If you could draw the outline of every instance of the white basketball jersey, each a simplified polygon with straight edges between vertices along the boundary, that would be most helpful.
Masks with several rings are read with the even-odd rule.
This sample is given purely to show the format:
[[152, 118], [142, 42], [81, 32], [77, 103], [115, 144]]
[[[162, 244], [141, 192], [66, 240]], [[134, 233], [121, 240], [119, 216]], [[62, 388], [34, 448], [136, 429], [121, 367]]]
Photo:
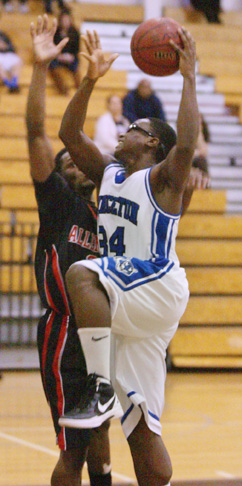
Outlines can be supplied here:
[[100, 188], [98, 209], [99, 211], [98, 226], [100, 251], [102, 256], [125, 256], [129, 258], [135, 257], [139, 259], [152, 261], [162, 267], [166, 266], [168, 262], [174, 262], [178, 265], [179, 261], [175, 249], [175, 243], [180, 215], [173, 215], [165, 213], [157, 204], [152, 194], [150, 183], [150, 168], [138, 171], [134, 173], [126, 179], [124, 168], [121, 164], [113, 163], [106, 167]]

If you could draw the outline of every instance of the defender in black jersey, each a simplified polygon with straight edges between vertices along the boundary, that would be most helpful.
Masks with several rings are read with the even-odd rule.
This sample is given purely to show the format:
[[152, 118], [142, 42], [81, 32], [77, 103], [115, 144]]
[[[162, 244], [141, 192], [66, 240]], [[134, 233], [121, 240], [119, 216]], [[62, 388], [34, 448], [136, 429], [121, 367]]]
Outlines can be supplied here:
[[65, 412], [72, 409], [81, 399], [85, 380], [87, 375], [85, 359], [82, 351], [64, 281], [65, 274], [71, 264], [79, 260], [98, 257], [96, 208], [91, 199], [95, 185], [83, 175], [73, 163], [66, 149], [62, 149], [55, 158], [44, 128], [46, 76], [49, 62], [56, 57], [66, 43], [66, 38], [56, 46], [52, 43], [57, 23], [54, 19], [52, 28], [48, 30], [48, 20], [46, 15], [38, 18], [36, 27], [31, 23], [31, 32], [33, 44], [34, 60], [33, 74], [28, 97], [26, 117], [31, 174], [34, 183], [40, 223], [35, 262], [37, 285], [42, 304], [46, 311], [38, 325], [38, 346], [42, 381], [47, 400], [51, 409], [57, 440], [60, 450], [60, 456], [52, 475], [51, 486], [80, 486], [82, 469], [85, 461], [87, 460], [91, 486], [111, 486], [111, 473], [108, 431], [108, 423], [94, 431], [65, 428], [58, 425], [58, 419]]

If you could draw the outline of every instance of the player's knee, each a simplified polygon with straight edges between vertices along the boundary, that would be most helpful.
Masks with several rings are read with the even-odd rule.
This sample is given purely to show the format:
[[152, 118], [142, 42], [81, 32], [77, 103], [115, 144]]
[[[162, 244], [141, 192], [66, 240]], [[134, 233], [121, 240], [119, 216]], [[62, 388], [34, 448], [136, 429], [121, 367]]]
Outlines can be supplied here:
[[52, 474], [51, 479], [51, 486], [59, 486], [63, 484], [73, 486], [78, 485], [81, 473], [81, 469], [77, 470], [72, 470], [72, 468], [65, 467], [67, 466], [58, 462]]
[[51, 486], [58, 486], [62, 485], [79, 486], [80, 482], [81, 473], [86, 459], [88, 450], [86, 446], [82, 448], [74, 449], [60, 452], [60, 456], [58, 461], [53, 471], [51, 478]]
[[169, 469], [171, 470], [161, 471], [158, 474], [158, 483], [162, 486], [166, 486], [171, 483], [170, 482], [172, 475], [172, 468]]

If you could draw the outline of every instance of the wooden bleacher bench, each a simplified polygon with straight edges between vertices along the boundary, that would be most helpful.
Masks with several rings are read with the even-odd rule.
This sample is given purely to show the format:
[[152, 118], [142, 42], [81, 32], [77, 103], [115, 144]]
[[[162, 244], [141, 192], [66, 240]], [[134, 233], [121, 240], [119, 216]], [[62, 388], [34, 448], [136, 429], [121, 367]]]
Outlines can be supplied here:
[[242, 260], [241, 241], [237, 240], [218, 240], [217, 238], [209, 240], [204, 240], [201, 234], [200, 238], [193, 240], [189, 238], [180, 240], [178, 239], [176, 247], [178, 256], [183, 266], [194, 265], [200, 266], [213, 265], [222, 265], [226, 266], [242, 265]]
[[217, 214], [208, 213], [204, 214], [199, 214], [199, 216], [188, 211], [181, 219], [179, 223], [179, 227], [178, 236], [179, 239], [186, 238], [198, 238], [203, 237], [203, 239], [210, 238], [219, 238], [217, 239], [226, 238], [242, 238], [242, 217], [239, 215]]
[[37, 210], [37, 208], [31, 209], [21, 209], [17, 208], [11, 209], [1, 208], [0, 206], [0, 221], [1, 225], [6, 223], [6, 231], [10, 232], [9, 227], [13, 224], [12, 221], [18, 223], [28, 223], [30, 224], [39, 223], [39, 218]]
[[189, 283], [190, 291], [192, 295], [242, 295], [242, 285], [241, 270], [240, 266], [238, 267], [231, 267], [223, 266], [225, 267], [215, 266], [209, 267], [207, 266], [203, 267], [199, 267], [190, 267], [186, 268], [186, 272]]
[[4, 293], [9, 292], [17, 293], [21, 292], [21, 294], [30, 292], [37, 293], [37, 288], [34, 274], [33, 265], [26, 264], [22, 265], [17, 264], [11, 265], [11, 267], [7, 264], [1, 264], [1, 271], [0, 292]]
[[[8, 137], [12, 137], [21, 138], [26, 137], [27, 134], [26, 129], [25, 119], [24, 115], [17, 115], [13, 113], [11, 114], [7, 114], [1, 113], [1, 101], [0, 104], [0, 138], [8, 136]], [[57, 138], [60, 127], [61, 117], [47, 117], [45, 125], [46, 125], [46, 132], [48, 136], [53, 138]]]
[[33, 186], [29, 184], [23, 185], [6, 184], [1, 187], [0, 202], [0, 207], [7, 209], [36, 209], [37, 207]]
[[[218, 77], [216, 76], [221, 76], [225, 75], [228, 76], [232, 76], [242, 74], [242, 69], [241, 62], [242, 56], [238, 56], [232, 60], [231, 57], [222, 56], [220, 57], [215, 56], [211, 56], [208, 52], [207, 54], [199, 57], [199, 72], [204, 75], [208, 75]], [[232, 48], [236, 49], [236, 46], [234, 45]]]
[[94, 3], [76, 2], [72, 2], [71, 5], [75, 18], [80, 18], [83, 20], [93, 21], [108, 22], [141, 23], [143, 20], [143, 9], [142, 5], [120, 5], [116, 3], [108, 4]]
[[216, 49], [214, 49], [214, 41], [210, 41], [205, 38], [205, 39], [199, 41], [196, 46], [196, 51], [199, 60], [203, 56], [213, 58], [227, 58], [231, 59], [231, 53], [236, 47], [236, 56], [234, 60], [238, 57], [242, 56], [242, 45], [238, 45], [238, 42], [228, 42], [225, 38], [223, 41], [216, 43]]
[[238, 108], [238, 111], [240, 123], [242, 123], [242, 107], [241, 109], [242, 103], [242, 73], [241, 66], [239, 71], [233, 74], [224, 73], [217, 76], [215, 82], [216, 90], [221, 93], [224, 93], [225, 97], [225, 101], [228, 106], [233, 106]]
[[32, 184], [32, 180], [30, 174], [30, 168], [28, 162], [17, 161], [13, 162], [9, 161], [5, 161], [1, 159], [0, 162], [0, 184], [12, 184], [10, 183], [19, 184], [25, 184], [27, 183]]
[[[224, 325], [242, 325], [242, 299], [241, 295], [217, 296], [195, 296], [191, 295], [187, 308], [180, 321], [180, 330], [185, 326], [194, 326], [197, 328], [197, 332], [203, 328], [200, 326], [206, 326], [210, 325], [223, 328]], [[216, 341], [213, 346], [216, 348]]]
[[189, 208], [189, 213], [193, 212], [206, 213], [224, 213], [226, 208], [226, 191], [206, 190], [207, 191], [202, 190], [194, 191], [192, 199]]
[[[35, 235], [13, 235], [1, 235], [1, 263], [6, 263], [11, 261], [11, 263], [25, 263], [29, 261], [29, 248], [31, 243], [31, 250], [35, 251], [36, 233]], [[35, 237], [33, 241], [33, 236]]]
[[[190, 296], [187, 308], [180, 321], [178, 329], [169, 346], [169, 352], [172, 363], [175, 367], [203, 368], [216, 367], [220, 368], [229, 367], [242, 367], [242, 282], [241, 275], [242, 255], [241, 248], [242, 226], [242, 217], [238, 215], [230, 215], [224, 214], [226, 208], [225, 193], [213, 191], [198, 191], [194, 193], [192, 203], [197, 208], [194, 213], [192, 206], [180, 221], [177, 242], [177, 252], [181, 265], [185, 268], [189, 284]], [[205, 209], [203, 198], [207, 201], [206, 209], [203, 214], [199, 209], [199, 204]]]
[[[1, 137], [0, 150], [0, 161], [28, 161], [29, 156], [28, 151], [27, 142], [25, 137], [21, 138], [12, 137]], [[60, 139], [56, 138], [51, 141], [53, 148], [56, 153], [63, 148], [63, 144]], [[1, 180], [0, 183], [1, 185]]]
[[188, 328], [180, 327], [171, 342], [169, 349], [173, 356], [175, 366], [204, 367], [214, 367], [218, 368], [231, 367], [242, 367], [242, 327], [240, 323], [240, 326], [233, 326], [215, 327], [211, 326], [201, 328]]
[[[116, 70], [111, 68], [105, 76], [99, 79], [94, 89], [94, 92], [99, 90], [103, 91], [105, 96], [105, 90], [109, 95], [113, 91], [117, 91], [123, 94], [125, 92], [126, 86], [127, 73], [123, 71]], [[26, 87], [26, 93], [28, 88], [31, 81], [32, 71], [32, 64], [28, 63], [23, 65], [20, 76], [20, 84], [21, 88]], [[73, 89], [73, 92], [67, 97], [59, 96], [65, 99], [70, 98], [74, 91], [73, 78], [69, 72], [63, 68], [62, 73], [68, 86]], [[47, 88], [47, 94], [57, 94], [53, 81], [50, 75], [48, 73], [46, 82]], [[83, 77], [86, 71], [87, 64], [84, 58], [81, 61], [81, 71]], [[49, 88], [52, 88], [51, 93]]]
[[[204, 15], [202, 13], [191, 8], [173, 7], [168, 7], [164, 8], [163, 14], [166, 16], [171, 17], [182, 24], [197, 24], [201, 27], [208, 26], [207, 22]], [[240, 10], [223, 11], [220, 16], [222, 21], [222, 26], [229, 27], [240, 27], [242, 23], [242, 9]]]
[[[35, 239], [37, 235], [39, 230], [39, 220], [37, 211], [31, 211], [26, 209], [24, 210], [17, 210], [14, 214], [14, 219], [11, 213], [8, 220], [4, 221], [0, 220], [0, 236], [6, 237], [6, 242], [9, 238], [9, 243], [16, 237], [18, 240], [21, 236], [32, 237]], [[26, 213], [22, 218], [20, 213]], [[0, 210], [0, 216], [3, 210]]]

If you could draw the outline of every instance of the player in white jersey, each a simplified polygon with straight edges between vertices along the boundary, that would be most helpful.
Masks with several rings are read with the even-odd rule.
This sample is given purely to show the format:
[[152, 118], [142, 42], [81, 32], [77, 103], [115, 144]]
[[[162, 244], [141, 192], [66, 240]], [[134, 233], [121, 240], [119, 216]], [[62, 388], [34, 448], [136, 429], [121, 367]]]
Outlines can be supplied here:
[[99, 187], [99, 239], [102, 258], [83, 263], [75, 263], [67, 273], [67, 286], [72, 303], [89, 376], [86, 391], [86, 399], [73, 411], [60, 418], [61, 425], [80, 428], [96, 427], [106, 419], [120, 414], [118, 401], [110, 381], [110, 351], [111, 327], [114, 340], [112, 370], [113, 384], [123, 407], [122, 425], [130, 447], [139, 486], [159, 486], [168, 484], [172, 474], [171, 462], [161, 436], [160, 419], [164, 402], [164, 389], [166, 372], [165, 359], [166, 350], [187, 304], [189, 292], [185, 272], [180, 266], [175, 250], [175, 240], [185, 191], [191, 168], [193, 154], [196, 144], [199, 122], [195, 82], [195, 69], [196, 53], [194, 40], [183, 27], [179, 32], [184, 46], [181, 50], [171, 41], [180, 54], [180, 71], [183, 77], [183, 87], [177, 122], [177, 137], [170, 125], [155, 119], [141, 119], [131, 125], [125, 135], [120, 136], [114, 158], [103, 156], [92, 141], [85, 135], [83, 128], [90, 96], [97, 80], [107, 72], [118, 54], [112, 54], [106, 61], [97, 33], [87, 32], [85, 39], [87, 52], [81, 54], [88, 60], [87, 72], [80, 87], [67, 107], [59, 134], [74, 161]]

